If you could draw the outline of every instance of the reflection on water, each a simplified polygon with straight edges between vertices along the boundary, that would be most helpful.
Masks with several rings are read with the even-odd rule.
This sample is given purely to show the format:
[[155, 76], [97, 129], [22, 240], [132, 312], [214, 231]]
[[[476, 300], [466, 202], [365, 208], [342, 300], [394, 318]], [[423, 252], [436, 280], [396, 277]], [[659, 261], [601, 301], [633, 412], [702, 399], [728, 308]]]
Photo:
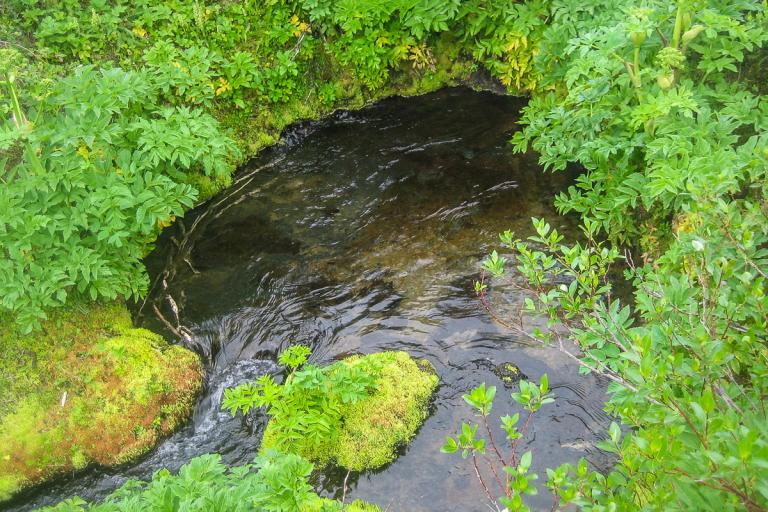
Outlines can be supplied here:
[[[557, 401], [540, 412], [524, 447], [534, 451], [534, 468], [544, 481], [544, 468], [585, 456], [599, 468], [610, 462], [594, 446], [608, 423], [601, 410], [605, 385], [592, 376], [579, 376], [576, 364], [555, 350], [528, 346], [492, 322], [472, 294], [482, 256], [497, 244], [497, 233], [510, 228], [521, 236], [531, 233], [530, 217], [546, 217], [561, 231], [574, 233], [573, 221], [557, 216], [551, 205], [555, 194], [567, 186], [570, 176], [543, 174], [534, 155], [514, 155], [507, 141], [515, 130], [521, 101], [457, 88], [413, 99], [391, 99], [357, 113], [341, 113], [324, 122], [306, 125], [287, 138], [293, 143], [270, 150], [249, 165], [259, 172], [243, 174], [236, 190], [187, 216], [185, 224], [167, 232], [148, 262], [153, 275], [165, 277], [166, 290], [157, 285], [154, 299], [168, 313], [167, 293], [181, 309], [181, 322], [192, 330], [191, 346], [207, 358], [210, 382], [190, 425], [178, 432], [140, 463], [115, 471], [92, 471], [37, 492], [29, 503], [47, 503], [75, 494], [97, 499], [129, 477], [147, 478], [160, 466], [175, 469], [195, 455], [216, 450], [231, 464], [250, 462], [255, 453], [263, 416], [232, 419], [218, 409], [223, 388], [278, 369], [272, 362], [283, 347], [299, 342], [314, 346], [313, 358], [323, 363], [348, 354], [400, 349], [433, 362], [442, 380], [431, 415], [412, 443], [394, 463], [376, 472], [352, 476], [348, 498], [364, 498], [392, 511], [485, 510], [483, 494], [469, 464], [438, 452], [443, 440], [470, 412], [460, 395], [483, 381], [500, 388], [494, 409], [494, 418], [518, 410], [493, 370], [499, 363], [511, 361], [533, 380], [548, 372]], [[343, 475], [330, 471], [316, 476], [323, 493], [340, 497]], [[529, 501], [536, 509], [550, 508], [549, 497], [543, 492]], [[522, 298], [511, 291], [503, 299], [512, 305]], [[152, 328], [163, 328], [145, 315]]]

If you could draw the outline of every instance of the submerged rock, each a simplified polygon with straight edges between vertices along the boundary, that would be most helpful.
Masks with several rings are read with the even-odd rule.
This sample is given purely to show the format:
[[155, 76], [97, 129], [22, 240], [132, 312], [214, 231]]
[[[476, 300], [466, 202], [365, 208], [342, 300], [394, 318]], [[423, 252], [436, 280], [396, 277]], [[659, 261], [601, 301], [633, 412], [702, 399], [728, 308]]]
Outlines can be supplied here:
[[496, 366], [493, 371], [502, 381], [505, 387], [510, 388], [515, 387], [518, 382], [523, 379], [527, 379], [526, 375], [522, 373], [519, 367], [510, 362], [505, 362]]
[[16, 335], [10, 319], [0, 317], [0, 346], [4, 347], [0, 360], [0, 387], [3, 391], [0, 401], [0, 503], [26, 487], [96, 464], [106, 466], [126, 463], [146, 452], [189, 417], [202, 383], [202, 366], [196, 354], [182, 347], [169, 345], [162, 337], [144, 329], [133, 328], [129, 312], [120, 304], [80, 306], [52, 313], [41, 331], [28, 335]]
[[[358, 471], [378, 468], [394, 460], [397, 455], [396, 450], [410, 441], [428, 415], [429, 403], [439, 381], [433, 366], [427, 360], [416, 360], [404, 352], [383, 352], [364, 356], [351, 356], [338, 363], [351, 365], [374, 363], [381, 367], [374, 391], [367, 397], [353, 404], [346, 406], [342, 414], [342, 425], [338, 436], [322, 445], [304, 445], [298, 450], [299, 454], [311, 461], [321, 464], [335, 463], [349, 470]], [[261, 449], [262, 453], [274, 447], [280, 427], [273, 418], [268, 424], [263, 437]]]

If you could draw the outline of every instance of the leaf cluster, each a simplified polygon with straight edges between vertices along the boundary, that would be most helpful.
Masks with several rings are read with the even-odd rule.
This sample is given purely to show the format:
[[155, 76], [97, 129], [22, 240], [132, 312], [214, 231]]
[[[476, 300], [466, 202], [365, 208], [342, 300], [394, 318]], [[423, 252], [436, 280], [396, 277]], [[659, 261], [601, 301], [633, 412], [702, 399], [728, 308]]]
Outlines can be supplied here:
[[340, 362], [324, 367], [306, 363], [310, 348], [302, 345], [296, 345], [281, 353], [278, 359], [291, 370], [284, 383], [278, 384], [269, 374], [260, 378], [254, 383], [226, 389], [222, 406], [234, 415], [239, 411], [247, 414], [252, 408], [264, 408], [276, 425], [274, 445], [278, 448], [298, 453], [311, 453], [319, 446], [332, 444], [339, 434], [342, 424], [344, 408], [368, 396], [373, 389], [380, 369], [377, 364], [365, 360], [353, 365]]
[[[539, 489], [532, 483], [539, 478], [535, 473], [530, 472], [532, 461], [532, 452], [528, 451], [519, 456], [518, 453], [521, 443], [529, 428], [534, 414], [544, 405], [554, 402], [554, 397], [549, 391], [548, 375], [544, 374], [538, 384], [523, 380], [519, 381], [519, 392], [511, 393], [512, 399], [528, 411], [528, 418], [520, 429], [516, 428], [521, 414], [507, 415], [500, 417], [502, 431], [506, 434], [506, 440], [512, 442], [509, 456], [503, 455], [494, 438], [493, 431], [488, 420], [496, 393], [496, 386], [487, 386], [483, 383], [463, 396], [465, 402], [471, 406], [481, 418], [481, 423], [487, 438], [482, 436], [481, 424], [463, 422], [455, 437], [449, 436], [441, 448], [441, 453], [452, 454], [460, 452], [463, 459], [471, 457], [476, 476], [484, 490], [490, 506], [496, 510], [521, 511], [530, 510], [523, 500], [523, 495], [536, 495]], [[477, 460], [484, 460], [488, 467], [488, 471], [482, 471]], [[498, 495], [490, 490], [498, 487]]]
[[149, 482], [131, 480], [100, 504], [90, 504], [79, 498], [68, 499], [56, 506], [41, 509], [48, 512], [114, 512], [144, 510], [152, 510], [162, 512], [188, 511], [239, 512], [254, 511], [277, 512], [300, 512], [311, 510], [326, 512], [339, 512], [346, 509], [352, 511], [354, 506], [344, 507], [338, 502], [321, 498], [315, 493], [308, 480], [313, 468], [312, 464], [296, 454], [284, 454], [274, 451], [257, 458], [253, 464], [231, 467], [222, 463], [220, 454], [209, 454], [195, 457], [175, 475], [164, 469], [157, 472]]

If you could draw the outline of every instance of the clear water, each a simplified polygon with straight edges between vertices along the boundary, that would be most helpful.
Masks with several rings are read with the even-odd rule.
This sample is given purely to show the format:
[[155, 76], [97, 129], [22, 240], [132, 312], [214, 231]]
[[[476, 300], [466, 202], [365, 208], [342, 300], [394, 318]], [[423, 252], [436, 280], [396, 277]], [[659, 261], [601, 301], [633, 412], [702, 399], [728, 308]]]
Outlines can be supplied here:
[[[323, 363], [351, 354], [400, 349], [432, 361], [441, 379], [430, 417], [397, 460], [381, 470], [350, 476], [348, 498], [363, 498], [391, 511], [488, 510], [470, 463], [438, 452], [444, 438], [472, 414], [461, 395], [482, 382], [499, 387], [493, 417], [519, 411], [492, 370], [500, 363], [513, 362], [532, 380], [547, 372], [557, 400], [538, 414], [524, 444], [534, 452], [534, 468], [545, 481], [544, 469], [585, 456], [597, 468], [606, 468], [612, 461], [595, 447], [609, 421], [602, 411], [605, 383], [592, 376], [579, 376], [576, 364], [555, 349], [528, 345], [492, 321], [473, 295], [473, 281], [479, 276], [482, 256], [497, 246], [497, 233], [509, 228], [521, 235], [531, 234], [530, 216], [544, 217], [566, 234], [576, 232], [573, 219], [558, 216], [552, 206], [554, 195], [569, 185], [572, 175], [543, 173], [534, 154], [514, 155], [508, 142], [515, 130], [521, 100], [463, 89], [451, 89], [418, 98], [387, 100], [362, 111], [338, 113], [326, 121], [299, 126], [286, 135], [286, 143], [267, 151], [244, 168], [235, 187], [185, 217], [184, 223], [166, 231], [147, 263], [157, 285], [151, 298], [169, 318], [173, 317], [166, 295], [170, 295], [179, 308], [181, 322], [193, 332], [189, 346], [202, 355], [208, 366], [207, 386], [190, 423], [136, 464], [111, 470], [95, 469], [65, 478], [21, 496], [10, 509], [25, 510], [75, 495], [99, 500], [129, 478], [148, 478], [161, 466], [175, 470], [195, 455], [216, 451], [230, 464], [247, 463], [255, 456], [264, 419], [262, 414], [233, 418], [219, 409], [223, 389], [268, 373], [277, 374], [276, 354], [291, 343], [306, 343], [314, 348], [313, 359]], [[344, 472], [329, 470], [315, 476], [317, 486], [325, 495], [341, 497]], [[524, 297], [510, 286], [494, 293], [494, 299], [504, 311], [515, 312]], [[527, 501], [536, 509], [549, 509], [552, 499], [543, 491]], [[138, 318], [148, 326], [162, 330], [147, 303]]]

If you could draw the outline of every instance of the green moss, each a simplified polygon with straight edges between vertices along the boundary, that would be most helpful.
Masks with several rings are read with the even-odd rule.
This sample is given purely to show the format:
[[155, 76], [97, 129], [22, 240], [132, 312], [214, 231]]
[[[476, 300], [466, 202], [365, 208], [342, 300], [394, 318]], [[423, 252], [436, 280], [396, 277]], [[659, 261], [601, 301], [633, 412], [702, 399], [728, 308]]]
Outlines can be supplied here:
[[168, 345], [159, 335], [132, 327], [130, 315], [123, 304], [79, 305], [53, 312], [41, 331], [31, 335], [19, 335], [8, 317], [0, 317], [0, 343], [4, 349], [0, 357], [0, 387], [3, 391], [0, 404], [0, 502], [23, 488], [63, 473], [84, 468], [93, 463], [109, 465], [125, 462], [145, 452], [188, 417], [201, 385], [201, 365], [195, 354], [181, 347]]
[[520, 371], [519, 367], [509, 362], [498, 364], [494, 369], [494, 374], [501, 379], [505, 387], [514, 388], [521, 379], [526, 379], [527, 377]]
[[[434, 69], [415, 71], [407, 64], [391, 72], [389, 80], [379, 88], [371, 90], [351, 74], [349, 69], [339, 66], [329, 55], [317, 56], [313, 66], [313, 72], [304, 88], [289, 101], [274, 105], [262, 104], [256, 96], [247, 99], [245, 109], [222, 107], [211, 112], [236, 142], [242, 154], [241, 163], [256, 155], [259, 151], [276, 143], [285, 128], [300, 121], [318, 120], [340, 109], [356, 110], [391, 96], [418, 96], [441, 88], [466, 82], [475, 66], [472, 62], [459, 56], [458, 45], [446, 34], [439, 40], [435, 50], [436, 64]], [[199, 191], [198, 201], [206, 200], [230, 184], [225, 180], [215, 180], [202, 176], [194, 176], [189, 180]]]
[[345, 512], [381, 512], [381, 508], [376, 505], [365, 502], [361, 500], [356, 500], [344, 508]]
[[[319, 464], [335, 463], [350, 470], [359, 471], [381, 467], [395, 459], [397, 449], [409, 442], [428, 415], [429, 402], [438, 384], [438, 378], [431, 364], [424, 360], [416, 361], [404, 352], [384, 352], [365, 356], [353, 356], [344, 360], [341, 364], [357, 365], [370, 362], [381, 368], [374, 392], [366, 398], [354, 404], [346, 406], [342, 413], [342, 426], [337, 437], [319, 445], [302, 445], [297, 450], [299, 455]], [[268, 424], [262, 440], [261, 452], [275, 447], [276, 434], [280, 427], [272, 419]]]
[[341, 507], [337, 501], [325, 498], [319, 498], [310, 505], [302, 507], [301, 512], [321, 512], [325, 510], [337, 510], [345, 512], [381, 512], [381, 508], [376, 505], [360, 500], [356, 500], [345, 506]]
[[[21, 488], [24, 482], [24, 477], [20, 474], [4, 474], [0, 476], [0, 502], [1, 502], [9, 498]], [[10, 459], [7, 459], [2, 462], [6, 462]]]

